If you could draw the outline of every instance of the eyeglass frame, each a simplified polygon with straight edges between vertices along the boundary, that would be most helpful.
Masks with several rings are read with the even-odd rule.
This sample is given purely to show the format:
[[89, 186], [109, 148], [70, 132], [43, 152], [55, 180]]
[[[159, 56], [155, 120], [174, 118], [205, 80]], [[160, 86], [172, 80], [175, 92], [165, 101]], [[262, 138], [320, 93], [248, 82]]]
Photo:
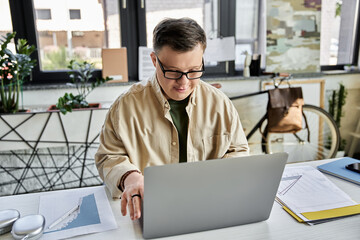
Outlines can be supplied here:
[[[155, 55], [156, 57], [160, 67], [162, 71], [165, 78], [171, 80], [177, 80], [181, 79], [183, 75], [185, 75], [187, 79], [192, 80], [198, 79], [202, 77], [205, 71], [204, 59], [202, 57], [202, 70], [192, 71], [187, 72], [183, 72], [176, 70], [165, 70], [162, 63], [161, 62], [156, 54]], [[169, 78], [165, 76], [166, 71], [167, 72], [176, 72], [181, 74], [179, 78]], [[196, 72], [200, 72], [203, 74], [199, 77], [195, 78], [189, 78], [188, 75], [189, 73], [193, 73]]]

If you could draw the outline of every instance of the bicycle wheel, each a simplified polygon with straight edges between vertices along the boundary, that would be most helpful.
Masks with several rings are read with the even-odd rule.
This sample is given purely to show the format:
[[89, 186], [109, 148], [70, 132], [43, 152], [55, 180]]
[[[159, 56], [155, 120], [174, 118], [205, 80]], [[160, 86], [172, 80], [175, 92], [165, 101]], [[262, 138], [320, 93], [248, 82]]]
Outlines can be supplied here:
[[265, 135], [265, 148], [267, 153], [284, 152], [290, 153], [289, 154], [288, 162], [298, 162], [302, 161], [326, 159], [332, 158], [336, 155], [340, 140], [340, 132], [333, 118], [323, 109], [312, 105], [303, 105], [303, 111], [308, 123], [308, 129], [306, 129], [304, 118], [303, 121], [303, 129], [296, 133], [269, 133], [265, 132], [264, 137]]

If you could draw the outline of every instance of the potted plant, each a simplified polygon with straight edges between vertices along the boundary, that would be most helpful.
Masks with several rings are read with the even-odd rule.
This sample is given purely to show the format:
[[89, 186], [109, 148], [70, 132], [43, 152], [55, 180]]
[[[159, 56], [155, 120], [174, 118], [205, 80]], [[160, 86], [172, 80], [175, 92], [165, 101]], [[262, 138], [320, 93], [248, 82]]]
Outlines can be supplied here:
[[19, 97], [21, 93], [22, 84], [31, 74], [32, 70], [36, 64], [36, 60], [32, 60], [30, 56], [36, 49], [34, 45], [29, 45], [25, 39], [18, 39], [16, 47], [17, 53], [13, 53], [8, 47], [8, 45], [15, 36], [16, 32], [12, 33], [7, 33], [6, 36], [2, 36], [0, 41], [1, 45], [0, 54], [0, 82], [1, 80], [0, 93], [1, 98], [0, 101], [0, 113], [14, 113], [19, 111]]
[[71, 83], [67, 84], [76, 86], [78, 94], [74, 95], [71, 93], [67, 93], [62, 97], [59, 98], [57, 104], [49, 107], [48, 111], [60, 110], [59, 111], [64, 114], [68, 112], [72, 112], [73, 109], [86, 108], [99, 108], [101, 104], [89, 104], [86, 100], [86, 98], [93, 89], [108, 81], [113, 79], [109, 77], [103, 78], [98, 78], [90, 84], [90, 80], [92, 77], [95, 70], [93, 64], [86, 61], [80, 62], [75, 60], [71, 60], [68, 66], [69, 71], [68, 73], [70, 77]]
[[[341, 117], [343, 117], [344, 116], [343, 107], [346, 103], [347, 91], [342, 83], [339, 83], [339, 89], [333, 90], [332, 91], [331, 95], [328, 101], [329, 105], [329, 112], [330, 114], [334, 119], [338, 128], [342, 127], [341, 126]], [[338, 155], [336, 156], [340, 156], [340, 155], [344, 156], [344, 152], [346, 144], [346, 140], [341, 138], [340, 140], [340, 144], [338, 150]]]

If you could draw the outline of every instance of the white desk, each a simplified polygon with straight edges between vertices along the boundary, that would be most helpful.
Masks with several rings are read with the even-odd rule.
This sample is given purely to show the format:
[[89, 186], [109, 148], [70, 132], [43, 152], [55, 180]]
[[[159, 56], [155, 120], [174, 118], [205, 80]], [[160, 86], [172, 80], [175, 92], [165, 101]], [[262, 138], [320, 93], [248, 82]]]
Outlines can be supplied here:
[[[338, 240], [349, 239], [360, 239], [360, 215], [350, 217], [334, 221], [313, 226], [309, 226], [305, 224], [299, 223], [283, 210], [279, 204], [275, 202], [270, 217], [267, 221], [245, 225], [184, 235], [175, 236], [163, 239], [223, 239], [274, 239], [279, 240], [284, 239], [334, 239]], [[132, 222], [128, 216], [122, 217], [120, 211], [120, 201], [112, 199], [108, 193], [109, 200], [119, 227], [115, 230], [99, 233], [80, 236], [72, 239], [100, 240], [98, 239], [142, 239], [142, 232], [138, 221]], [[18, 209], [22, 216], [30, 214], [34, 214], [38, 213], [39, 196], [47, 194], [47, 192], [40, 193], [2, 197], [0, 199], [0, 210], [4, 209], [13, 208]], [[337, 178], [325, 175], [345, 192], [353, 198], [356, 202], [360, 203], [360, 186]], [[316, 166], [330, 161], [328, 160], [317, 161], [305, 163], [298, 163], [295, 165], [309, 165]], [[0, 239], [13, 239], [10, 233], [0, 236]], [[75, 189], [62, 191], [77, 191]]]

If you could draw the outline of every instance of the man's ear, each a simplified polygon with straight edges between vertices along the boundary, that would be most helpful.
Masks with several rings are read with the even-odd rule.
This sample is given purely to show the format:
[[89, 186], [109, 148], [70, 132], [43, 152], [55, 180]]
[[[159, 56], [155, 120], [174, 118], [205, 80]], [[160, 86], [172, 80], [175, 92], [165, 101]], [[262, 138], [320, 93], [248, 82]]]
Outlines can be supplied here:
[[150, 56], [152, 60], [152, 62], [155, 68], [156, 68], [156, 56], [154, 52], [153, 51], [150, 55]]

